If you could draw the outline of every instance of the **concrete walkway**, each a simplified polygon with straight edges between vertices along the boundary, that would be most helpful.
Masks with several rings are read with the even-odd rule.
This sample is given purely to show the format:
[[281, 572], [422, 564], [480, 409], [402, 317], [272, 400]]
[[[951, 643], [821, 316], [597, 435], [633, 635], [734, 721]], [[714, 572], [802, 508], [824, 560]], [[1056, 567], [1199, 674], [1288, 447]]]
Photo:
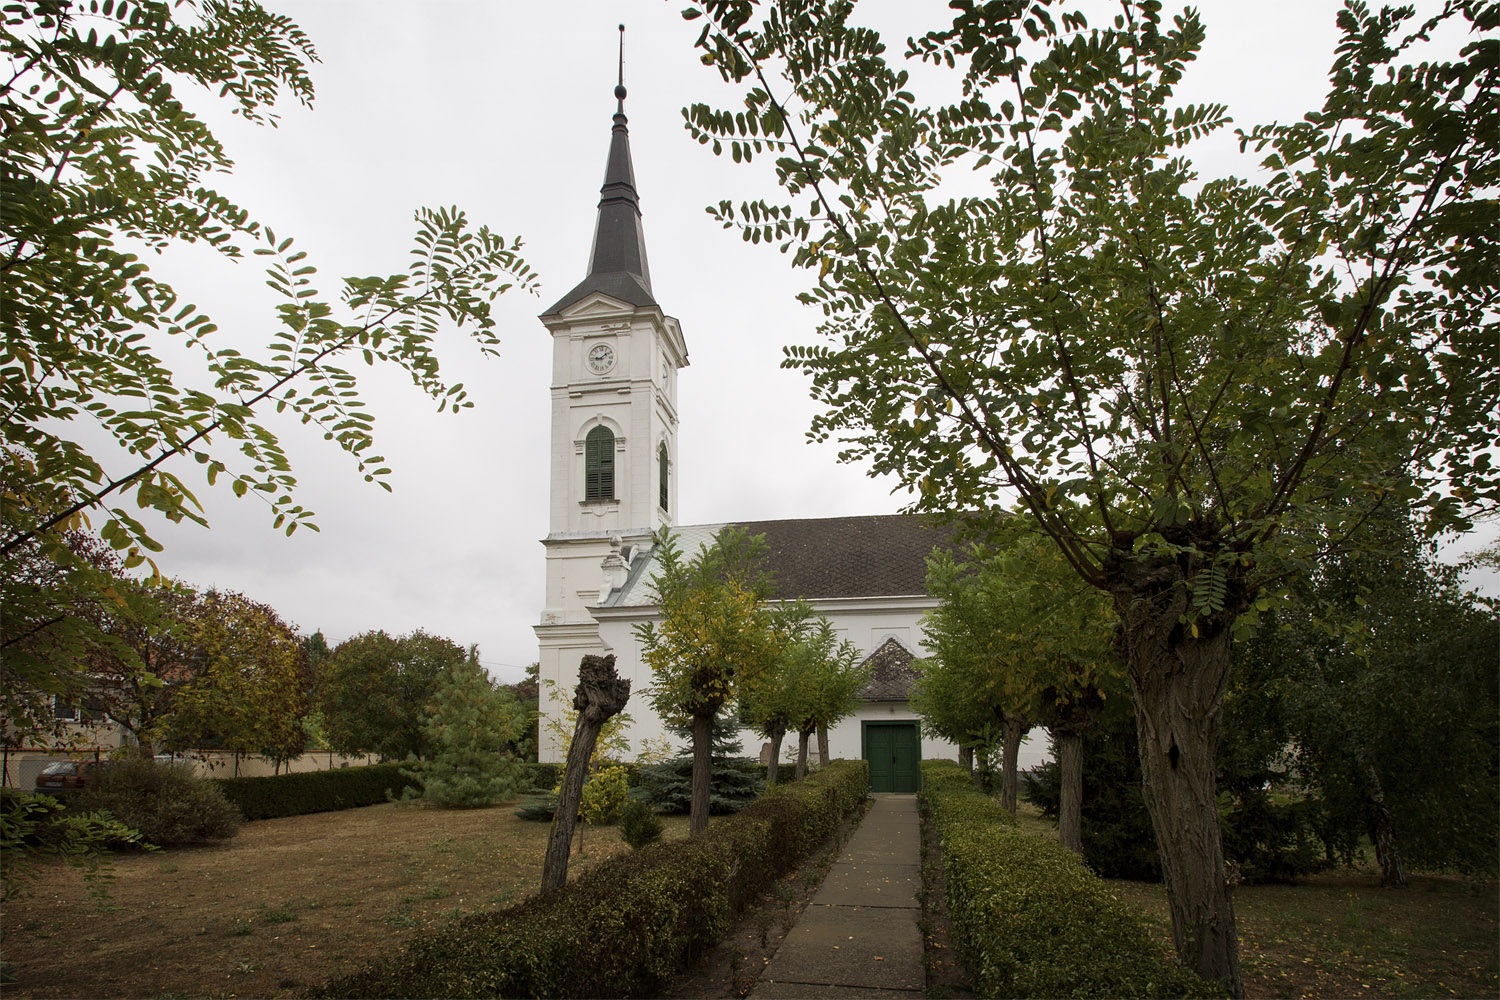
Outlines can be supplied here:
[[920, 997], [925, 987], [924, 952], [920, 929], [920, 836], [916, 797], [908, 794], [879, 794], [845, 849], [749, 994], [754, 1000], [775, 1000], [779, 998]]

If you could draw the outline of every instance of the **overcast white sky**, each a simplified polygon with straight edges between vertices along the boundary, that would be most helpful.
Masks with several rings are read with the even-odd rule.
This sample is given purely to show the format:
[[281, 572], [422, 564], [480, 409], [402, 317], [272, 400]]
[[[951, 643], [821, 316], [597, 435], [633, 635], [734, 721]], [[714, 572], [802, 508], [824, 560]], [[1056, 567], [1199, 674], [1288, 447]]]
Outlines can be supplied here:
[[[317, 101], [311, 112], [286, 102], [278, 129], [247, 127], [197, 101], [238, 164], [218, 188], [309, 253], [330, 299], [341, 276], [401, 270], [417, 206], [457, 205], [503, 234], [520, 234], [545, 286], [537, 297], [511, 292], [496, 302], [503, 358], [487, 361], [455, 335], [442, 346], [443, 371], [469, 388], [474, 409], [443, 415], [408, 383], [390, 374], [366, 376], [364, 393], [376, 415], [377, 449], [394, 469], [392, 494], [362, 482], [349, 459], [315, 434], [294, 427], [285, 438], [300, 480], [300, 502], [317, 510], [321, 533], [273, 531], [264, 505], [203, 488], [213, 529], [164, 528], [162, 570], [196, 585], [235, 589], [273, 606], [306, 633], [320, 628], [331, 644], [370, 628], [401, 634], [418, 628], [480, 646], [482, 659], [498, 678], [514, 681], [537, 654], [533, 631], [543, 599], [543, 537], [546, 533], [550, 339], [535, 316], [584, 275], [609, 136], [619, 23], [626, 22], [627, 109], [654, 289], [665, 311], [681, 320], [691, 360], [680, 379], [680, 522], [687, 523], [895, 512], [904, 500], [859, 467], [837, 464], [835, 447], [804, 442], [813, 409], [800, 374], [779, 369], [783, 345], [810, 342], [818, 316], [792, 301], [801, 281], [774, 250], [747, 245], [709, 220], [703, 206], [753, 194], [765, 174], [716, 159], [683, 131], [680, 108], [696, 99], [727, 103], [726, 91], [691, 48], [698, 29], [662, 0], [569, 0], [565, 3], [471, 0], [268, 0], [298, 21], [318, 46]], [[1335, 4], [1324, 0], [1206, 0], [1207, 47], [1183, 91], [1191, 100], [1226, 102], [1241, 124], [1294, 118], [1320, 102], [1333, 43]], [[166, 263], [184, 297], [209, 309], [227, 343], [264, 344], [272, 331], [274, 302], [253, 259], [234, 264], [175, 255]], [[872, 21], [907, 34], [902, 18], [942, 15], [940, 2], [872, 4]], [[1199, 164], [1206, 172], [1250, 169], [1230, 159], [1228, 140]]]

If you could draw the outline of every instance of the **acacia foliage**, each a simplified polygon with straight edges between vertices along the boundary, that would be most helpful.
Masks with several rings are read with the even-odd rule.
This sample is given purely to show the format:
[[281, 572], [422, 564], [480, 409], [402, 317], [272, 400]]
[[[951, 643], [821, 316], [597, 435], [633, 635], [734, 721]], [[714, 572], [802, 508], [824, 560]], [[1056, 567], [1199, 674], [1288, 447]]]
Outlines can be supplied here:
[[[1146, 795], [1167, 870], [1174, 940], [1182, 960], [1235, 995], [1243, 993], [1232, 904], [1223, 886], [1213, 774], [1233, 637], [1272, 605], [1264, 589], [1343, 541], [1374, 505], [1410, 501], [1428, 532], [1461, 526], [1500, 500], [1492, 443], [1500, 436], [1500, 369], [1493, 364], [1497, 262], [1493, 237], [1500, 145], [1496, 129], [1500, 4], [1453, 3], [1424, 23], [1408, 9], [1342, 8], [1324, 103], [1293, 123], [1257, 126], [1239, 133], [1249, 178], [1197, 176], [1184, 147], [1229, 123], [1226, 107], [1181, 103], [1174, 90], [1203, 44], [1204, 27], [1193, 9], [1167, 17], [1159, 0], [1128, 0], [1101, 26], [1063, 2], [959, 4], [946, 21], [912, 35], [906, 56], [952, 71], [951, 103], [920, 105], [878, 34], [859, 25], [854, 2], [704, 0], [685, 13], [703, 19], [702, 54], [744, 97], [738, 108], [689, 107], [688, 127], [699, 140], [744, 162], [768, 153], [786, 199], [719, 204], [716, 216], [754, 242], [776, 242], [815, 278], [804, 299], [824, 312], [820, 343], [788, 347], [785, 365], [805, 371], [825, 409], [811, 433], [917, 492], [919, 510], [997, 510], [1014, 495], [1082, 580], [1109, 592], [1117, 608], [1142, 740]], [[1430, 51], [1430, 33], [1445, 20], [1468, 32], [1458, 56]], [[981, 196], [947, 197], [944, 180], [974, 172], [989, 189]]]
[[[7, 635], [5, 685], [7, 712], [31, 691], [66, 695], [83, 684], [69, 653], [102, 641], [92, 616], [54, 610], [70, 602], [31, 582], [48, 575], [34, 569], [54, 563], [72, 591], [108, 596], [111, 576], [68, 546], [70, 533], [91, 530], [135, 569], [161, 548], [143, 511], [203, 523], [205, 514], [184, 469], [196, 462], [210, 486], [224, 478], [234, 493], [265, 499], [274, 525], [290, 532], [313, 516], [294, 500], [295, 476], [267, 415], [287, 412], [348, 452], [364, 479], [381, 483], [388, 471], [372, 449], [372, 419], [359, 397], [353, 361], [396, 365], [443, 410], [469, 406], [464, 389], [441, 376], [434, 340], [445, 323], [469, 331], [483, 354], [497, 353], [490, 302], [501, 290], [534, 281], [514, 242], [471, 225], [458, 209], [420, 210], [408, 267], [395, 275], [348, 278], [331, 297], [320, 290], [307, 256], [211, 187], [211, 175], [233, 167], [228, 153], [193, 108], [194, 100], [219, 100], [246, 121], [273, 125], [279, 99], [310, 105], [315, 48], [293, 21], [250, 0], [118, 3], [101, 0], [41, 0], [6, 5], [0, 16], [0, 43], [8, 68], [0, 90], [5, 139], [0, 148], [0, 295], [0, 602], [36, 630], [24, 644]], [[233, 259], [251, 253], [265, 259], [267, 282], [281, 300], [264, 334], [224, 330], [150, 268], [151, 254], [194, 243]], [[185, 351], [196, 360], [178, 368], [166, 360]]]
[[765, 550], [763, 539], [731, 526], [716, 534], [712, 545], [702, 544], [698, 552], [685, 557], [670, 533], [659, 537], [653, 554], [658, 569], [652, 585], [661, 620], [637, 625], [644, 660], [654, 672], [648, 693], [659, 716], [671, 726], [682, 726], [696, 717], [714, 718], [731, 705], [744, 684], [753, 684], [775, 660], [776, 646], [765, 599], [771, 582], [760, 566]]

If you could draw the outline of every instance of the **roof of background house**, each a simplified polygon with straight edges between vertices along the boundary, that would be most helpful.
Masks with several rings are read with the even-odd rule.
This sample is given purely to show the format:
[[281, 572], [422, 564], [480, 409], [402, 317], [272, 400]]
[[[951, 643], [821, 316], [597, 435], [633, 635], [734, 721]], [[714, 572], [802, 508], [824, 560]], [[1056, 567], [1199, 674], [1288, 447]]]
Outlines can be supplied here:
[[874, 701], [904, 701], [908, 699], [911, 685], [918, 675], [913, 665], [915, 657], [895, 637], [889, 637], [873, 652], [867, 657], [863, 664], [873, 666], [872, 678], [859, 692], [858, 697], [863, 700]]

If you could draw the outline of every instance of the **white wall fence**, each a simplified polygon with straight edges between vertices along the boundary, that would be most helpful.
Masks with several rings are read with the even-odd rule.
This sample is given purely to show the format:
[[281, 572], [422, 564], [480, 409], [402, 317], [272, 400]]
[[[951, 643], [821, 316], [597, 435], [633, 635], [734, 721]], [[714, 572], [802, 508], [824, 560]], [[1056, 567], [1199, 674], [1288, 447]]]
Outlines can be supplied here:
[[[61, 750], [38, 748], [7, 748], [3, 756], [3, 786], [26, 790], [34, 790], [36, 778], [49, 763], [60, 761], [106, 759], [119, 751], [117, 747], [89, 746]], [[274, 762], [248, 754], [217, 751], [195, 751], [173, 758], [183, 766], [191, 766], [197, 775], [205, 777], [269, 776], [279, 772]], [[379, 759], [372, 756], [346, 757], [327, 750], [304, 754], [280, 765], [279, 773], [306, 772], [377, 763]]]

